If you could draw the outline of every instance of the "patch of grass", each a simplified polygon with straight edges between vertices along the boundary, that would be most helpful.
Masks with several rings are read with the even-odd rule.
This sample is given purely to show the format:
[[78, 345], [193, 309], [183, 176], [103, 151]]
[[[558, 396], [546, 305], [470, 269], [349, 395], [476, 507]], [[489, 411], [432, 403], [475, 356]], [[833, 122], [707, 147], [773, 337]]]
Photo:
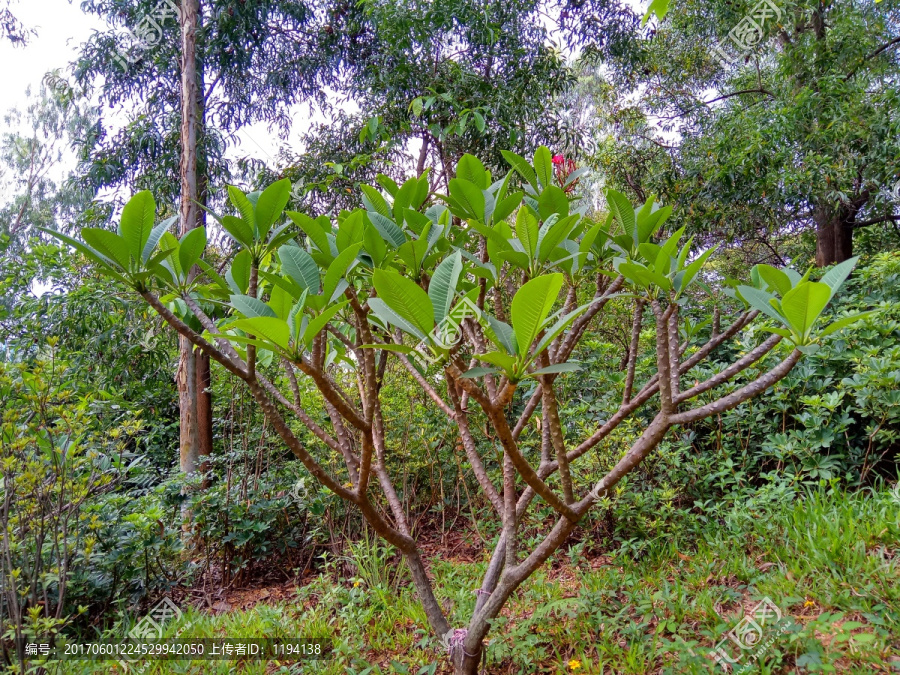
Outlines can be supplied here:
[[[706, 528], [690, 550], [678, 550], [663, 537], [654, 540], [639, 562], [621, 556], [591, 560], [565, 551], [518, 591], [495, 623], [488, 651], [489, 674], [537, 673], [706, 673], [718, 669], [708, 654], [724, 638], [731, 659], [740, 654], [744, 673], [867, 673], [900, 671], [900, 507], [895, 493], [822, 491], [792, 502], [742, 504]], [[298, 590], [296, 602], [212, 616], [189, 610], [180, 625], [191, 624], [184, 637], [332, 637], [335, 647], [332, 659], [306, 664], [203, 662], [157, 662], [144, 673], [224, 673], [320, 673], [324, 675], [375, 675], [397, 673], [429, 675], [448, 672], [440, 643], [427, 634], [425, 618], [408, 586], [402, 583], [396, 596], [380, 583], [374, 585], [358, 577], [340, 586], [324, 576]], [[437, 592], [456, 626], [471, 610], [484, 562], [461, 566], [444, 561], [433, 564], [432, 573], [440, 582]], [[754, 661], [726, 637], [762, 598], [769, 598], [783, 615], [777, 625], [772, 618], [762, 628], [760, 657]], [[70, 661], [60, 673], [78, 675], [115, 672], [110, 664], [81, 664], [74, 668]]]

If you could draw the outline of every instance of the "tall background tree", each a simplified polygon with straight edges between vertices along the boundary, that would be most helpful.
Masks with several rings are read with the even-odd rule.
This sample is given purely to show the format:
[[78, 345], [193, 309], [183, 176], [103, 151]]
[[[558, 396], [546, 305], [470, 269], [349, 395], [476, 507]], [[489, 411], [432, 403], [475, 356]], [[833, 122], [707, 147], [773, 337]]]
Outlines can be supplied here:
[[[746, 245], [758, 259], [788, 257], [792, 254], [779, 248], [784, 235], [814, 236], [816, 264], [825, 265], [845, 260], [853, 254], [853, 240], [863, 228], [879, 228], [866, 237], [896, 237], [894, 226], [899, 219], [890, 187], [897, 181], [900, 152], [896, 83], [900, 37], [897, 10], [889, 3], [812, 2], [804, 1], [767, 4], [767, 17], [761, 17], [757, 2], [684, 2], [659, 25], [641, 34], [639, 51], [624, 58], [603, 49], [593, 54], [610, 65], [607, 97], [598, 101], [602, 131], [609, 134], [597, 158], [597, 166], [609, 173], [611, 182], [634, 195], [656, 193], [681, 207], [682, 221], [693, 230]], [[743, 35], [754, 49], [741, 50], [728, 33], [754, 17], [763, 32]]]
[[[92, 190], [151, 188], [162, 197], [163, 210], [174, 215], [177, 207], [180, 236], [205, 225], [205, 208], [217, 208], [225, 183], [247, 175], [244, 169], [260, 168], [252, 161], [232, 163], [224, 157], [238, 130], [260, 120], [289, 129], [292, 104], [320, 96], [320, 85], [329, 74], [327, 52], [317, 43], [322, 14], [301, 3], [184, 0], [179, 5], [165, 0], [90, 0], [81, 7], [104, 18], [116, 28], [93, 36], [85, 45], [76, 67], [76, 78], [86, 88], [97, 87], [100, 101], [118, 113], [101, 119], [82, 153], [82, 182]], [[180, 467], [187, 474], [199, 469], [199, 458], [212, 451], [212, 406], [209, 393], [210, 360], [182, 341], [177, 378], [181, 411]]]

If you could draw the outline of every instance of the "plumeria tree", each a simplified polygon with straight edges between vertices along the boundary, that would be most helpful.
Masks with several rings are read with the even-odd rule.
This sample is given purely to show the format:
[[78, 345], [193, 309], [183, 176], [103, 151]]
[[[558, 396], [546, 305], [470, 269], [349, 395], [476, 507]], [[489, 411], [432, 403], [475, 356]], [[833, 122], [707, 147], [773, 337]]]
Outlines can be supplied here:
[[[124, 207], [118, 232], [85, 228], [79, 241], [57, 233], [111, 277], [135, 290], [176, 331], [245, 384], [280, 437], [320, 484], [358, 508], [373, 529], [403, 555], [433, 633], [445, 639], [456, 674], [474, 674], [484, 655], [484, 638], [510, 595], [563, 544], [587, 513], [656, 448], [670, 430], [737, 406], [781, 380], [821, 336], [853, 321], [849, 317], [818, 332], [817, 319], [852, 269], [853, 261], [840, 265], [816, 282], [792, 270], [757, 266], [749, 283], [728, 290], [744, 308], [729, 326], [698, 342], [681, 313], [712, 251], [694, 253], [682, 230], [662, 236], [672, 209], [649, 202], [634, 208], [620, 192], [608, 191], [609, 217], [599, 223], [572, 209], [565, 187], [578, 178], [567, 172], [562, 182], [549, 150], [540, 147], [532, 162], [512, 153], [503, 153], [513, 169], [496, 181], [477, 158], [467, 154], [459, 161], [447, 195], [432, 194], [427, 173], [399, 185], [382, 175], [379, 188], [362, 185], [362, 207], [332, 219], [283, 211], [289, 199], [290, 183], [277, 181], [259, 194], [228, 188], [235, 215], [215, 215], [238, 247], [223, 276], [204, 260], [205, 230], [193, 229], [179, 240], [169, 232], [172, 220], [155, 223], [156, 206], [150, 192], [139, 193]], [[487, 515], [500, 529], [467, 626], [452, 628], [437, 598], [392, 474], [382, 398], [386, 367], [395, 358], [458, 431], [458, 447], [490, 507]], [[633, 304], [633, 334], [619, 408], [585, 438], [572, 439], [560, 414], [559, 381], [579, 366], [569, 359], [604, 308], [616, 296]], [[631, 447], [599, 481], [589, 485], [578, 461], [642, 407], [653, 413]], [[693, 369], [758, 318], [773, 335], [708, 379], [700, 381]], [[655, 335], [656, 373], [645, 382], [637, 383], [638, 340], [645, 329]], [[541, 507], [554, 513], [537, 545], [525, 545], [520, 526], [528, 514]], [[779, 352], [775, 365], [738, 387], [727, 384], [767, 355]], [[539, 449], [523, 442], [523, 432], [538, 414], [541, 418]], [[305, 393], [317, 391], [323, 412], [304, 410]], [[340, 471], [325, 470], [337, 458]]]

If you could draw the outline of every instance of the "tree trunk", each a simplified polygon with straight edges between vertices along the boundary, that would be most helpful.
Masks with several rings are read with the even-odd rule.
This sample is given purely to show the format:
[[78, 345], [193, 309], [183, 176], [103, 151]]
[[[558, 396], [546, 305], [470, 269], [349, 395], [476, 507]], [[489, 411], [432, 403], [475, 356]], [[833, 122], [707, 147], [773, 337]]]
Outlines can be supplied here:
[[813, 216], [816, 226], [816, 265], [822, 267], [842, 262], [852, 257], [852, 243], [853, 217], [851, 212], [845, 208], [831, 209], [827, 207], [817, 207], [814, 211]]
[[[201, 198], [200, 187], [204, 179], [198, 176], [198, 140], [201, 126], [202, 92], [197, 59], [196, 39], [200, 14], [200, 0], [182, 0], [180, 14], [182, 43], [181, 64], [181, 110], [180, 213], [179, 236], [198, 226], [204, 226], [203, 210], [197, 205]], [[180, 468], [186, 474], [207, 470], [207, 462], [203, 459], [212, 453], [212, 405], [210, 391], [210, 358], [198, 350], [194, 351], [188, 341], [180, 339], [181, 356], [176, 380], [178, 385], [180, 412]]]

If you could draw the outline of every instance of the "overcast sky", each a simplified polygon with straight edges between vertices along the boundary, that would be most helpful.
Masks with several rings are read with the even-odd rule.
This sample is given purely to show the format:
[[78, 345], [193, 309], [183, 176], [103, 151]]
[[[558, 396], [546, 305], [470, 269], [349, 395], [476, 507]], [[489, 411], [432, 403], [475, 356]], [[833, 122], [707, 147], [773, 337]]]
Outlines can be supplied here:
[[[15, 16], [27, 27], [36, 31], [37, 35], [31, 37], [27, 45], [15, 47], [7, 41], [0, 41], [0, 89], [3, 93], [0, 103], [0, 119], [11, 107], [24, 108], [26, 104], [26, 89], [36, 92], [45, 73], [59, 68], [65, 71], [77, 55], [80, 45], [88, 39], [93, 31], [109, 30], [104, 21], [81, 11], [79, 0], [14, 0], [10, 8]], [[267, 129], [265, 124], [250, 126], [239, 134], [240, 145], [228, 154], [257, 157], [275, 169], [275, 156], [280, 143]], [[310, 118], [308, 109], [297, 109], [296, 122], [289, 142], [296, 145], [300, 134], [308, 127]]]

